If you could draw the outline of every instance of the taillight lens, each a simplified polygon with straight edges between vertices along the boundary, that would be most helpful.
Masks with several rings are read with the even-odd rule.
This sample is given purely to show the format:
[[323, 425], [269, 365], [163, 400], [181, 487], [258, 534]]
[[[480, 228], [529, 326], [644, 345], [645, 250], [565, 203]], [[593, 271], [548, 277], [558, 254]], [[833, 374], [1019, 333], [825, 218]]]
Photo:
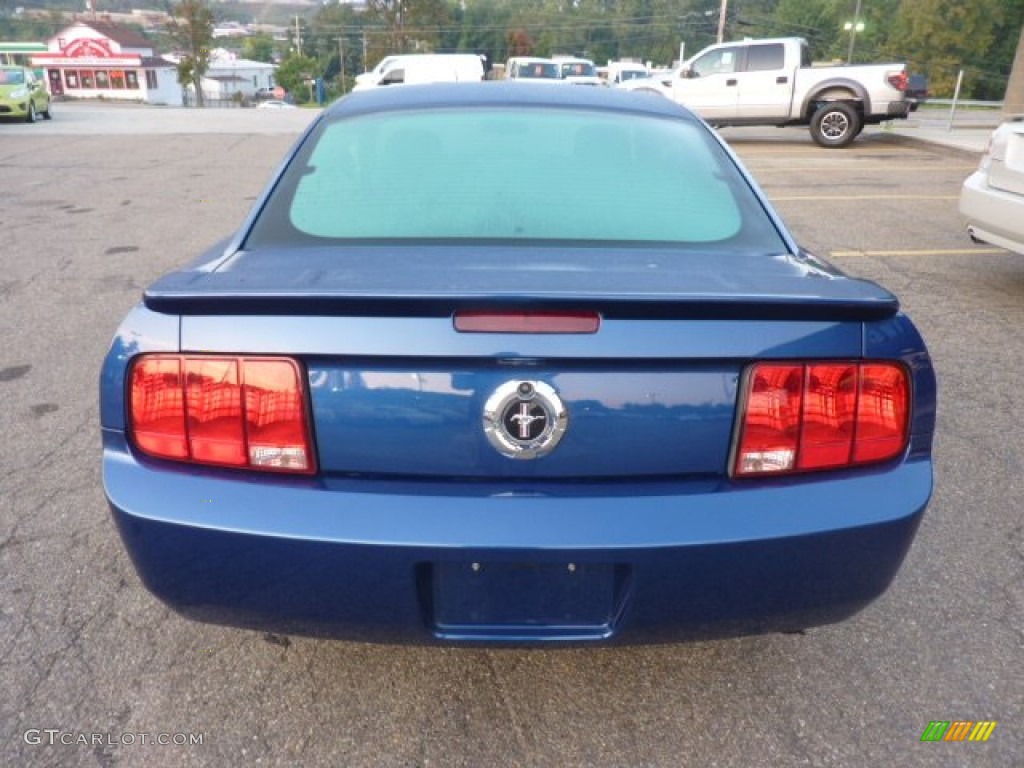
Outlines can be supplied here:
[[138, 449], [151, 456], [212, 465], [307, 474], [315, 472], [304, 381], [301, 368], [293, 359], [283, 358], [168, 355], [142, 355], [132, 366], [129, 391], [129, 435]]
[[745, 384], [733, 471], [734, 476], [750, 476], [840, 468], [891, 459], [900, 455], [907, 446], [910, 405], [910, 388], [907, 370], [902, 365], [890, 362], [831, 362], [827, 363], [760, 363], [750, 367]]
[[909, 77], [905, 71], [899, 71], [897, 72], [887, 73], [886, 78], [888, 83], [894, 88], [900, 91], [905, 91], [908, 85]]

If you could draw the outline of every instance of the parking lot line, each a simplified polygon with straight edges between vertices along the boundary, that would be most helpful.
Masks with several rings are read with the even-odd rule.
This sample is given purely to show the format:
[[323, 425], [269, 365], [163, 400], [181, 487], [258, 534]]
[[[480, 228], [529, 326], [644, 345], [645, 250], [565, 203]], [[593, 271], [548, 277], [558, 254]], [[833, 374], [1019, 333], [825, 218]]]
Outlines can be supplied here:
[[887, 200], [898, 200], [902, 201], [911, 200], [958, 200], [960, 195], [901, 195], [897, 194], [887, 195], [812, 195], [790, 196], [775, 196], [769, 194], [770, 199], [774, 202], [815, 201], [864, 201]]
[[841, 170], [854, 172], [888, 173], [897, 172], [906, 172], [911, 173], [948, 171], [965, 172], [973, 172], [978, 164], [929, 166], [865, 166], [855, 165], [840, 167], [834, 164], [827, 165], [803, 165], [795, 167], [790, 165], [755, 166], [757, 174], [770, 173], [784, 173], [791, 174], [795, 172], [814, 171], [832, 171]]
[[999, 248], [981, 248], [966, 246], [964, 248], [952, 249], [904, 250], [842, 250], [829, 252], [831, 257], [865, 256], [872, 257], [909, 257], [969, 255], [991, 255], [1009, 252]]

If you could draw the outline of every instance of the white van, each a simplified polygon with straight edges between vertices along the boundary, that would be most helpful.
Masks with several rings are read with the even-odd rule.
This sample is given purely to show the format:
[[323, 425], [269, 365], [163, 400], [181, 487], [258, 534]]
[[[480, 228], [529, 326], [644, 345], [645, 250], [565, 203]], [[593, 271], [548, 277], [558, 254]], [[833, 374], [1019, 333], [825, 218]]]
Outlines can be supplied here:
[[560, 69], [557, 63], [550, 59], [536, 57], [516, 56], [508, 59], [505, 70], [505, 77], [509, 80], [528, 80], [532, 82], [561, 83]]
[[598, 75], [595, 65], [591, 60], [577, 57], [556, 55], [551, 58], [559, 67], [561, 79], [572, 84], [601, 86], [607, 84]]
[[388, 85], [405, 84], [417, 84], [437, 82], [480, 81], [484, 76], [483, 58], [475, 54], [400, 54], [386, 57], [371, 71], [358, 75], [353, 90], [365, 90]]
[[644, 78], [651, 76], [649, 70], [643, 63], [632, 61], [625, 60], [621, 61], [609, 61], [607, 68], [607, 84], [614, 85], [633, 79]]

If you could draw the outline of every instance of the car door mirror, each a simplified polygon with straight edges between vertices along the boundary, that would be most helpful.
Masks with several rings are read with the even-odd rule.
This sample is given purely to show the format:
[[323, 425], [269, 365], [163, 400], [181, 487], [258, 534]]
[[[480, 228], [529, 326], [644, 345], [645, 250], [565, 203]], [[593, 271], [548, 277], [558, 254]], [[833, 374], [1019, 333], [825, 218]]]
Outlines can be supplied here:
[[694, 78], [698, 76], [696, 72], [689, 66], [682, 66], [679, 72], [679, 77], [683, 79], [689, 79]]

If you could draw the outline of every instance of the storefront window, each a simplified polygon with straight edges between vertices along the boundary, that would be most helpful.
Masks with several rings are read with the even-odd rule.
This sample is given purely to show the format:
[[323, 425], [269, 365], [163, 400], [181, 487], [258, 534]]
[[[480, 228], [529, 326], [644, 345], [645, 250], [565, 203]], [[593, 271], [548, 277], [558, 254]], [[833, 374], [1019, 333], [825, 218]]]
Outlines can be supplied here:
[[81, 86], [84, 89], [91, 89], [95, 87], [94, 83], [93, 72], [88, 70], [80, 70]]
[[127, 88], [132, 89], [138, 89], [139, 85], [136, 71], [128, 71], [124, 74], [126, 75]]
[[102, 89], [106, 89], [110, 88], [110, 82], [109, 75], [107, 71], [100, 70], [95, 72], [96, 87]]
[[111, 87], [117, 89], [125, 89], [125, 73], [122, 71], [111, 71], [110, 73]]
[[157, 75], [156, 71], [152, 70], [146, 70], [146, 80], [147, 88], [151, 89], [155, 89], [158, 87], [157, 80]]
[[64, 75], [67, 87], [70, 89], [79, 89], [79, 83], [77, 71], [70, 70], [72, 71], [65, 71]]

